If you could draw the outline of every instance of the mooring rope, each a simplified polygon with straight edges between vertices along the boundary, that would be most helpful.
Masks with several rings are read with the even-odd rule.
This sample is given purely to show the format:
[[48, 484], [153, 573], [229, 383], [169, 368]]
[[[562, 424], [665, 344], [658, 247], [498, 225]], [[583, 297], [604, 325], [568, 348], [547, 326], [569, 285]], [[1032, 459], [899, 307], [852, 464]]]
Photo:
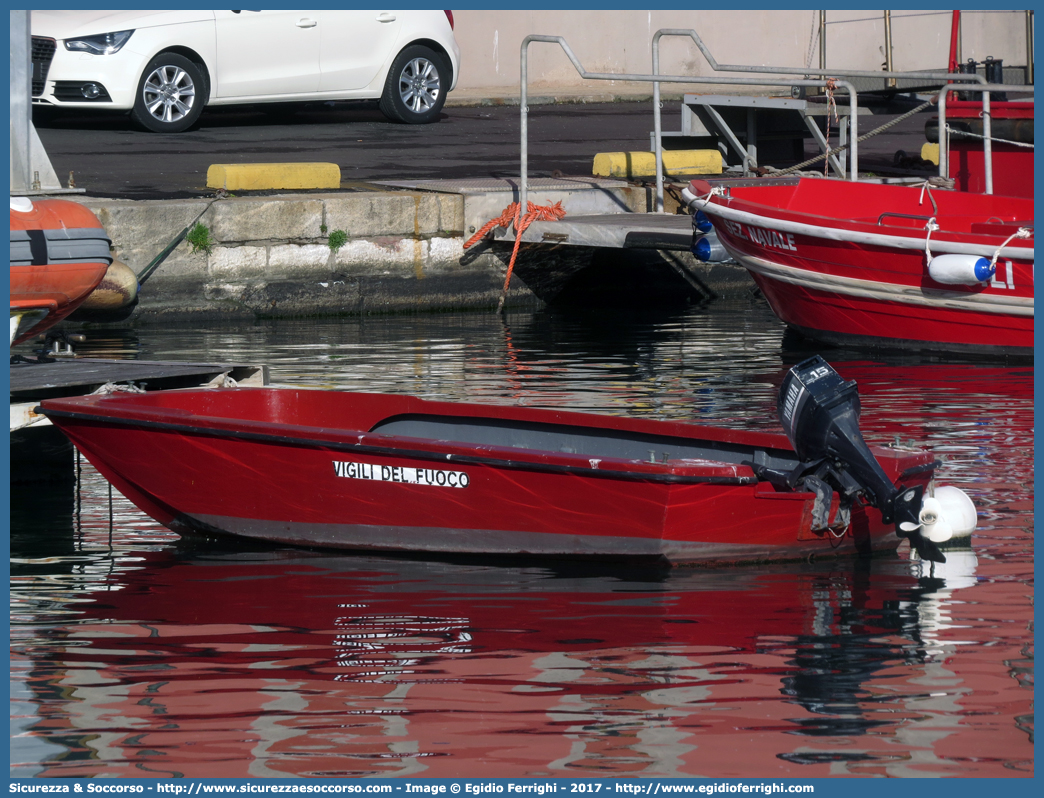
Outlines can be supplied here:
[[[877, 128], [856, 138], [855, 143], [860, 143], [888, 129], [910, 117], [924, 110], [935, 102], [933, 98]], [[827, 151], [801, 163], [785, 169], [772, 172], [773, 176], [779, 176], [798, 171], [819, 161], [827, 158], [832, 154], [838, 154], [850, 148], [852, 142], [834, 149], [828, 147]], [[828, 136], [829, 134], [829, 110], [828, 112]]]
[[1002, 249], [1015, 238], [1027, 239], [1033, 236], [1033, 228], [1020, 227], [1017, 231], [1007, 238], [995, 251], [991, 259], [991, 271], [995, 271], [998, 258]]
[[[1012, 234], [1000, 245], [996, 249], [990, 261], [990, 267], [991, 273], [995, 272], [996, 264], [1002, 250], [1015, 238], [1026, 239], [1033, 237], [1033, 229], [1028, 227], [1020, 227], [1016, 232]], [[926, 224], [925, 228], [927, 232], [925, 246], [926, 262], [930, 264], [933, 258], [930, 249], [930, 240], [932, 232], [938, 231], [942, 228], [936, 221], [936, 217], [932, 216]]]
[[[965, 136], [982, 140], [986, 140], [988, 138], [971, 132], [953, 128], [947, 122], [946, 129], [948, 136]], [[993, 137], [989, 137], [990, 142], [998, 142], [1026, 148], [1034, 149], [1034, 144], [1019, 142]]]
[[142, 394], [146, 392], [144, 388], [138, 386], [133, 383], [121, 384], [114, 383], [110, 381], [100, 386], [89, 395], [106, 395], [118, 392], [125, 392], [129, 393]]
[[520, 216], [520, 203], [513, 202], [507, 206], [500, 216], [491, 220], [463, 244], [463, 248], [467, 249], [480, 240], [491, 230], [497, 227], [506, 228], [513, 224], [515, 231], [515, 243], [509, 263], [504, 284], [497, 308], [498, 314], [503, 310], [511, 277], [521, 241], [521, 236], [525, 229], [534, 221], [558, 221], [567, 214], [560, 201], [544, 207], [527, 200], [527, 213]]
[[930, 249], [930, 240], [932, 232], [940, 230], [941, 228], [936, 221], [936, 217], [932, 216], [925, 225], [927, 232], [925, 244], [926, 264], [930, 264], [933, 259]]
[[826, 129], [825, 133], [826, 149], [824, 155], [823, 177], [828, 176], [829, 161], [829, 157], [831, 153], [830, 139], [831, 125], [831, 118], [838, 123], [840, 129], [840, 123], [834, 93], [836, 86], [836, 79], [830, 77], [826, 82], [827, 111], [826, 118]]
[[812, 60], [814, 46], [819, 37], [818, 12], [814, 10], [812, 12], [812, 27], [806, 59], [806, 68], [810, 68]]
[[921, 194], [919, 198], [919, 205], [923, 204], [923, 198], [925, 193], [927, 193], [932, 204], [936, 217], [938, 214], [938, 206], [931, 192], [931, 182], [926, 180], [922, 186]]

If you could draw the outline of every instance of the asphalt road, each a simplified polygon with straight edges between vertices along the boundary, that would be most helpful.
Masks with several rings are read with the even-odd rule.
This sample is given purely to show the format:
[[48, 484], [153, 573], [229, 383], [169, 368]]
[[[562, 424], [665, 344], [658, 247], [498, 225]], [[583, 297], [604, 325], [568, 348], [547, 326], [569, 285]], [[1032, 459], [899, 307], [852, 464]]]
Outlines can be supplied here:
[[[92, 196], [149, 199], [207, 196], [206, 173], [210, 164], [256, 162], [331, 162], [340, 165], [343, 184], [357, 181], [518, 176], [520, 161], [520, 115], [518, 106], [447, 107], [439, 122], [419, 127], [388, 122], [373, 102], [303, 107], [292, 112], [247, 106], [205, 110], [198, 128], [182, 134], [164, 135], [136, 130], [125, 115], [68, 113], [44, 117], [37, 114], [34, 121], [60, 181], [64, 184], [73, 171], [76, 185]], [[591, 175], [593, 156], [600, 152], [648, 150], [653, 121], [650, 102], [539, 105], [531, 107], [529, 123], [529, 176], [551, 176], [554, 171], [570, 175]], [[899, 148], [917, 155], [924, 140], [923, 113], [860, 145], [860, 170], [885, 169]], [[664, 104], [663, 130], [681, 129], [677, 102]], [[861, 133], [883, 124], [889, 117], [861, 117]], [[812, 141], [806, 141], [806, 153], [814, 154]]]

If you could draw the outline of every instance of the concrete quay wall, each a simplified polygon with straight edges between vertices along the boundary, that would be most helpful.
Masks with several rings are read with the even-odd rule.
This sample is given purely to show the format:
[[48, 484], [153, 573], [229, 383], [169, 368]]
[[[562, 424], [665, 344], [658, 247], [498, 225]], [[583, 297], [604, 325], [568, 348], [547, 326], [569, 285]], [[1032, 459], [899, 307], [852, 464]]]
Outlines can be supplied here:
[[[449, 193], [364, 191], [348, 193], [317, 193], [196, 200], [138, 201], [82, 198], [78, 199], [98, 215], [113, 242], [114, 255], [139, 274], [178, 233], [197, 220], [209, 229], [213, 242], [210, 252], [195, 250], [184, 240], [142, 285], [135, 317], [144, 320], [157, 317], [199, 316], [237, 318], [272, 316], [303, 316], [468, 308], [495, 305], [507, 265], [493, 252], [471, 257], [463, 250], [463, 197]], [[347, 234], [347, 241], [338, 249], [330, 248], [330, 233], [340, 230]], [[529, 298], [522, 283], [513, 286], [512, 298]]]
[[[358, 190], [202, 199], [140, 201], [81, 197], [77, 199], [99, 217], [113, 243], [114, 256], [138, 275], [181, 231], [198, 221], [209, 229], [212, 242], [209, 252], [195, 249], [184, 239], [142, 285], [133, 318], [145, 322], [186, 318], [237, 319], [322, 316], [494, 308], [499, 298], [511, 253], [511, 238], [463, 249], [475, 223], [465, 212], [465, 195], [419, 191]], [[704, 270], [717, 294], [749, 289], [750, 280], [741, 268]], [[528, 251], [522, 248], [516, 273], [541, 269], [555, 269], [558, 262], [543, 246]], [[508, 305], [535, 306], [541, 301], [517, 275], [512, 281]], [[597, 262], [594, 250], [565, 246], [571, 271]], [[689, 260], [690, 271], [697, 275], [702, 267], [687, 253], [672, 254]], [[330, 247], [330, 234], [344, 231], [344, 246]], [[631, 197], [631, 206], [642, 204]]]

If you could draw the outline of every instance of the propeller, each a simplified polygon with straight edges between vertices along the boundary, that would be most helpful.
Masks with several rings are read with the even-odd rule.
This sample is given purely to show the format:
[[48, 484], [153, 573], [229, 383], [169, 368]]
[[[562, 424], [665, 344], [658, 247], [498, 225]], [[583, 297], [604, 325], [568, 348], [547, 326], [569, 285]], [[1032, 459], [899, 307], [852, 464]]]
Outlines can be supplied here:
[[924, 497], [918, 517], [918, 524], [906, 521], [900, 523], [898, 528], [907, 533], [919, 532], [922, 536], [935, 543], [945, 542], [954, 537], [968, 537], [976, 527], [977, 519], [974, 505], [966, 493], [960, 489], [952, 486], [944, 486], [936, 489], [933, 496]]

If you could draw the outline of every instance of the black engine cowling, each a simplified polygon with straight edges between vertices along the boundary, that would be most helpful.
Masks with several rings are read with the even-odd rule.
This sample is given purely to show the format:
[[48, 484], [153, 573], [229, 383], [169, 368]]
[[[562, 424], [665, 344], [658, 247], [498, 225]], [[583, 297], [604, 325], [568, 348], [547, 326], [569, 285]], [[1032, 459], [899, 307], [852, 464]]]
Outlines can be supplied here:
[[919, 517], [923, 496], [923, 486], [897, 489], [865, 443], [858, 426], [860, 403], [854, 380], [846, 382], [821, 356], [814, 356], [792, 367], [782, 383], [777, 402], [777, 409], [781, 423], [801, 462], [788, 479], [795, 488], [808, 479], [810, 486], [824, 481], [838, 491], [844, 501], [850, 501], [858, 494], [880, 511], [885, 523], [894, 523], [898, 537], [907, 537], [923, 559], [945, 563], [945, 557], [936, 544], [921, 534]]

